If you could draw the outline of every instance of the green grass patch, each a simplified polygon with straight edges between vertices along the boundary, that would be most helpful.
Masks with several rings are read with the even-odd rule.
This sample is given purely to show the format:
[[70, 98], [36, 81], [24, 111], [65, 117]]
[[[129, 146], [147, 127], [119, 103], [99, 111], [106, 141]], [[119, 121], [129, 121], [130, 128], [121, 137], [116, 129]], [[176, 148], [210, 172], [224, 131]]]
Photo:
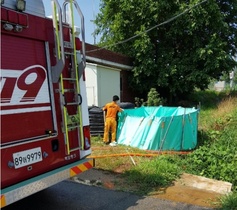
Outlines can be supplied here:
[[237, 192], [233, 192], [235, 193], [232, 193], [229, 195], [222, 197], [220, 203], [221, 201], [221, 207], [217, 209], [220, 210], [237, 210]]
[[[202, 144], [192, 153], [188, 155], [182, 160], [183, 162], [184, 168], [186, 168], [186, 172], [211, 178], [219, 180], [231, 182], [233, 186], [233, 190], [236, 191], [237, 189], [237, 127], [237, 98], [230, 97], [220, 102], [216, 109], [214, 109], [209, 119], [210, 123], [203, 126], [202, 121], [200, 123], [203, 128], [200, 136], [199, 137], [199, 141], [201, 140]], [[203, 109], [203, 113], [200, 117], [209, 115], [210, 110], [207, 111], [208, 115], [205, 115], [206, 111]]]
[[147, 194], [151, 192], [160, 187], [164, 187], [168, 186], [177, 178], [178, 178], [181, 173], [180, 167], [176, 164], [175, 163], [172, 157], [168, 156], [161, 156], [159, 157], [151, 160], [145, 159], [138, 165], [135, 166], [129, 170], [124, 173], [124, 177], [126, 177], [129, 184], [138, 186], [136, 190], [137, 190], [136, 193], [141, 194]]

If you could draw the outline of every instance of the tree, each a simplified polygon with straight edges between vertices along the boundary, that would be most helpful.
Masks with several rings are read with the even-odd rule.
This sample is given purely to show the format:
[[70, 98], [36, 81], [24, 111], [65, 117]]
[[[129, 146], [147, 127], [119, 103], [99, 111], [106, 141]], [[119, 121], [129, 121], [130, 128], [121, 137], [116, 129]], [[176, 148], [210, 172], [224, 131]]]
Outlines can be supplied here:
[[[219, 78], [222, 73], [230, 71], [236, 63], [233, 58], [237, 51], [237, 7], [236, 0], [212, 0], [201, 2], [194, 0], [189, 1], [185, 0], [170, 1], [162, 0], [157, 1], [151, 0], [102, 0], [100, 12], [96, 18], [95, 22], [97, 26], [97, 33], [102, 35], [100, 46], [108, 46], [109, 49], [122, 53], [134, 58], [134, 66], [132, 80], [133, 87], [142, 94], [147, 94], [151, 87], [155, 87], [162, 96], [168, 98], [171, 103], [173, 97], [179, 97], [188, 93], [197, 88], [204, 89], [208, 86], [210, 79]], [[167, 24], [159, 24], [165, 21], [167, 21]], [[171, 20], [174, 16], [178, 17]], [[151, 28], [158, 25], [158, 27]]]

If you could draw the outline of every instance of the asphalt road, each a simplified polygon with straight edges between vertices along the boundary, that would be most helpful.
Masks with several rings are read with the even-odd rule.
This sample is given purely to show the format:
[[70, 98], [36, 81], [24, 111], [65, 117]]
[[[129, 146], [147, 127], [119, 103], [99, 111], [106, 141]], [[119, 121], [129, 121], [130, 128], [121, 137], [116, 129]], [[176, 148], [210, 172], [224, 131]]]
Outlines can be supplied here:
[[78, 183], [71, 181], [63, 181], [63, 182], [35, 194], [10, 205], [3, 208], [3, 210], [112, 210], [178, 210], [207, 210], [210, 208], [199, 207], [188, 204], [178, 203], [170, 201], [162, 200], [156, 198], [144, 197], [140, 197], [136, 195], [129, 193], [110, 190], [99, 187], [86, 185]]

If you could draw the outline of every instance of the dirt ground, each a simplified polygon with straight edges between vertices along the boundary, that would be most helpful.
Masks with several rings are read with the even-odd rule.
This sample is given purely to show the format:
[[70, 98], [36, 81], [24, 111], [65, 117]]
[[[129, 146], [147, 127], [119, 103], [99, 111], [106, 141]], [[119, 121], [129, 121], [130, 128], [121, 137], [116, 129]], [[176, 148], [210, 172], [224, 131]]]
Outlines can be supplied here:
[[[199, 189], [194, 187], [190, 187], [187, 183], [194, 182], [193, 177], [186, 174], [186, 176], [183, 176], [172, 185], [167, 188], [161, 188], [149, 194], [148, 196], [155, 197], [167, 200], [173, 200], [171, 201], [186, 203], [194, 205], [206, 207], [210, 207], [214, 208], [217, 207], [218, 200], [223, 194], [218, 193], [202, 189]], [[115, 190], [121, 190], [132, 191], [134, 186], [128, 186], [122, 178], [121, 174], [117, 173], [112, 173], [107, 171], [92, 169], [81, 174], [74, 178], [74, 181], [90, 185], [94, 185], [105, 188]]]
[[165, 189], [161, 189], [153, 194], [153, 197], [156, 197], [169, 200], [191, 204], [200, 206], [209, 207], [217, 207], [218, 201], [222, 194], [215, 192], [203, 189], [198, 189], [198, 188], [187, 185], [186, 183], [193, 182], [194, 178], [191, 176], [183, 176], [178, 180], [176, 180], [173, 186], [169, 186], [169, 187]]
[[[177, 202], [187, 203], [193, 205], [201, 206], [205, 207], [214, 208], [218, 206], [218, 202], [220, 198], [223, 194], [215, 185], [226, 188], [223, 190], [230, 189], [229, 183], [218, 183], [214, 180], [210, 180], [206, 181], [205, 185], [200, 184], [203, 180], [200, 180], [200, 177], [188, 174], [183, 174], [180, 178], [173, 183], [173, 185], [166, 188], [160, 188], [149, 194], [148, 196], [155, 197], [167, 200], [171, 200]], [[112, 172], [101, 170], [95, 168], [91, 170], [85, 172], [81, 174], [74, 178], [75, 181], [86, 184], [100, 186], [108, 189], [128, 191], [132, 192], [136, 186], [127, 185], [126, 182], [122, 176], [122, 174], [127, 168], [123, 165], [116, 169]], [[101, 150], [107, 148], [100, 148]], [[93, 149], [98, 149], [97, 147]]]

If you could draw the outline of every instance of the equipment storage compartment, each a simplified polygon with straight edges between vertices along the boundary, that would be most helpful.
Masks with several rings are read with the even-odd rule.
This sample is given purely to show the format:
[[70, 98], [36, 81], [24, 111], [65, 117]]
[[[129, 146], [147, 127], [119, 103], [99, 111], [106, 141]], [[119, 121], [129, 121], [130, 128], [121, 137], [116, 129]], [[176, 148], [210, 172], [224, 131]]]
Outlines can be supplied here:
[[25, 140], [30, 140], [40, 138], [53, 131], [53, 120], [50, 101], [48, 82], [48, 76], [46, 71], [45, 44], [43, 41], [30, 39], [2, 34], [1, 39], [2, 46], [1, 79], [1, 119], [2, 123], [1, 128], [2, 133], [1, 144], [9, 143]]

